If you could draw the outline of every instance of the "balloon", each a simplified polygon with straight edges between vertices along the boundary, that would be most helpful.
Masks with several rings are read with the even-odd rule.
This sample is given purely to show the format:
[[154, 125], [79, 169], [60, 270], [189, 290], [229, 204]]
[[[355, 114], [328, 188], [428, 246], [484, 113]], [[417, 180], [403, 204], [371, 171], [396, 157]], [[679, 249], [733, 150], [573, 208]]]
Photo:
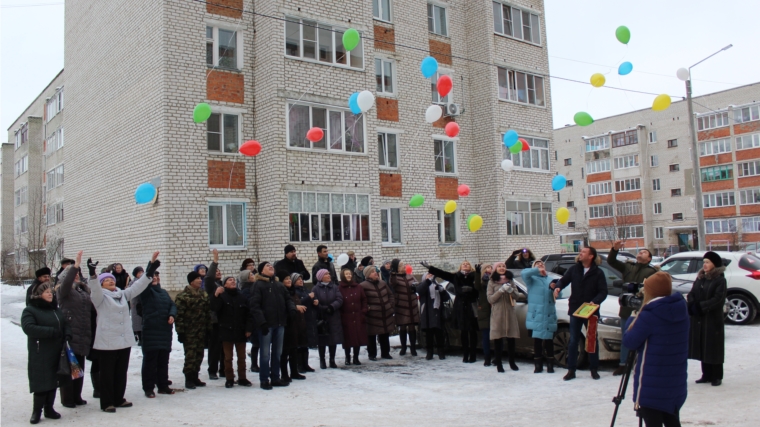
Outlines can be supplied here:
[[205, 103], [200, 103], [195, 106], [193, 113], [193, 119], [195, 123], [200, 123], [204, 122], [209, 119], [212, 112], [209, 104]]
[[457, 209], [457, 205], [456, 201], [450, 200], [448, 201], [447, 201], [444, 207], [444, 213], [449, 214], [453, 212]]
[[357, 98], [357, 104], [362, 112], [366, 112], [373, 107], [375, 100], [375, 96], [369, 91], [365, 90], [365, 91], [360, 92]]
[[342, 40], [344, 46], [347, 51], [350, 51], [357, 47], [360, 41], [360, 36], [359, 32], [355, 29], [351, 28], [346, 31], [343, 35]]
[[633, 68], [633, 66], [631, 62], [624, 62], [619, 66], [618, 73], [621, 75], [627, 75], [631, 73]]
[[254, 140], [251, 140], [244, 143], [239, 149], [240, 153], [246, 156], [255, 156], [259, 154], [262, 148], [261, 144], [259, 142]]
[[515, 154], [517, 154], [521, 152], [523, 148], [523, 144], [518, 142], [509, 147], [509, 149], [510, 153]]
[[481, 216], [473, 214], [468, 217], [467, 225], [470, 232], [476, 232], [481, 228], [483, 224], [483, 220]]
[[556, 218], [560, 224], [566, 224], [569, 219], [570, 213], [567, 208], [563, 207], [562, 207], [557, 210], [556, 214]]
[[320, 128], [316, 127], [313, 127], [307, 132], [306, 137], [309, 141], [313, 142], [317, 142], [323, 139], [324, 135], [324, 131]]
[[469, 186], [465, 184], [461, 184], [460, 186], [459, 184], [457, 191], [459, 196], [465, 197], [469, 195], [470, 193], [470, 188]]
[[420, 68], [422, 73], [425, 78], [430, 78], [435, 75], [438, 70], [438, 63], [436, 59], [430, 56], [424, 58], [421, 64]]
[[656, 97], [651, 108], [655, 111], [663, 111], [667, 109], [671, 104], [671, 99], [669, 95], [665, 94], [661, 94]]
[[458, 135], [460, 131], [460, 126], [455, 122], [449, 122], [445, 127], [445, 131], [446, 135], [453, 138], [454, 137], [458, 136]]
[[566, 178], [562, 175], [557, 175], [555, 176], [554, 176], [551, 183], [553, 192], [554, 191], [559, 191], [566, 187]]
[[332, 254], [328, 254], [328, 259], [331, 263], [334, 259], [334, 258]]
[[413, 272], [413, 267], [411, 265], [407, 264], [405, 267], [405, 271], [407, 275], [411, 275]]
[[526, 151], [530, 150], [530, 146], [527, 141], [521, 138], [519, 140], [521, 147], [521, 151]]
[[153, 184], [149, 183], [143, 183], [136, 188], [135, 195], [135, 200], [138, 205], [152, 203], [155, 199], [157, 195], [157, 189]]
[[507, 148], [513, 145], [518, 141], [519, 137], [518, 133], [513, 130], [509, 130], [504, 134], [503, 139], [504, 144]]
[[684, 68], [679, 68], [676, 74], [679, 79], [683, 81], [688, 81], [690, 78], [690, 73], [688, 69]]
[[343, 266], [349, 262], [349, 257], [346, 253], [342, 253], [337, 257], [337, 261], [336, 264], [340, 267], [342, 267]]
[[449, 94], [453, 86], [453, 83], [451, 77], [447, 75], [443, 75], [439, 77], [436, 86], [437, 86], [437, 90], [441, 98], [442, 98]]
[[506, 159], [501, 162], [501, 168], [506, 172], [508, 172], [512, 170], [513, 166], [514, 166], [512, 161], [510, 159]]
[[348, 103], [351, 110], [353, 114], [357, 115], [361, 113], [362, 112], [357, 102], [359, 94], [359, 92], [354, 92], [350, 97]]
[[605, 76], [600, 73], [596, 73], [591, 76], [590, 81], [591, 85], [597, 88], [604, 86], [606, 80]]
[[593, 123], [595, 121], [594, 120], [588, 113], [584, 112], [579, 112], [575, 114], [574, 119], [575, 123], [580, 126], [587, 126]]
[[424, 196], [420, 195], [421, 194], [416, 194], [410, 199], [409, 206], [412, 207], [418, 207], [425, 203], [423, 202], [425, 201]]
[[442, 109], [440, 105], [432, 105], [427, 108], [425, 115], [425, 118], [428, 123], [434, 123], [442, 117], [443, 113]]
[[628, 44], [630, 40], [631, 36], [630, 30], [625, 26], [619, 26], [616, 30], [615, 34], [618, 41], [624, 44]]

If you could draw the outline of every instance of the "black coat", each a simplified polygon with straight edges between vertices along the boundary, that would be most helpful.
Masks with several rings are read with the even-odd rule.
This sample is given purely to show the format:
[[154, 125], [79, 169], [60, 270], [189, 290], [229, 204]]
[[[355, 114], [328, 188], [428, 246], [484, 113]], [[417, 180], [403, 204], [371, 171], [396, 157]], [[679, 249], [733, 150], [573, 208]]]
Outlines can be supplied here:
[[309, 273], [302, 260], [296, 258], [292, 261], [287, 259], [288, 258], [284, 258], [276, 262], [274, 266], [275, 271], [278, 276], [281, 272], [285, 272], [289, 276], [293, 274], [293, 273], [297, 273], [301, 275], [304, 281], [308, 281], [311, 277]]
[[[342, 344], [343, 338], [342, 323], [340, 311], [343, 303], [343, 297], [339, 290], [338, 286], [331, 282], [329, 283], [318, 283], [314, 286], [313, 290], [315, 297], [319, 302], [319, 318], [326, 321], [329, 326], [329, 335], [318, 335], [318, 344], [322, 346]], [[329, 313], [328, 307], [332, 307], [332, 313]]]
[[236, 288], [231, 289], [225, 288], [224, 292], [218, 296], [210, 295], [210, 310], [216, 314], [219, 327], [219, 340], [223, 342], [247, 342], [246, 332], [254, 333], [254, 329], [253, 320], [251, 316], [248, 301], [242, 293]]
[[307, 307], [307, 311], [304, 314], [306, 346], [311, 347], [316, 347], [318, 341], [317, 336], [317, 326], [318, 308], [313, 305], [313, 299], [309, 295], [310, 292], [303, 286], [294, 286], [295, 293], [299, 300], [299, 304]]
[[286, 288], [282, 283], [261, 274], [256, 275], [257, 280], [254, 285], [249, 303], [252, 317], [253, 317], [253, 327], [259, 329], [266, 326], [270, 328], [275, 327], [286, 326], [289, 316], [296, 310], [295, 305], [289, 295]]
[[[331, 282], [337, 285], [339, 281], [339, 279], [334, 268], [333, 263], [328, 260], [319, 259], [312, 267], [312, 274], [313, 282], [315, 286], [318, 281], [316, 278], [316, 274], [319, 270], [324, 269], [328, 270], [330, 274], [331, 278]], [[304, 277], [304, 281], [306, 280]]]
[[62, 311], [54, 304], [38, 298], [30, 300], [29, 305], [23, 310], [21, 318], [21, 325], [23, 332], [27, 335], [28, 361], [28, 373], [30, 392], [46, 392], [57, 389], [57, 375], [58, 363], [63, 345], [65, 336], [71, 334], [71, 330], [65, 321]]
[[154, 285], [150, 284], [138, 297], [139, 302], [138, 311], [142, 319], [142, 348], [144, 351], [159, 350], [166, 350], [170, 351], [173, 339], [173, 325], [168, 323], [169, 317], [177, 318], [177, 308], [170, 296], [159, 284]]
[[431, 281], [426, 279], [417, 285], [417, 292], [421, 306], [420, 319], [420, 326], [421, 330], [444, 327], [443, 311], [445, 302], [449, 301], [450, 297], [448, 293], [442, 286], [438, 285], [440, 287], [439, 292], [440, 302], [438, 310], [434, 308], [434, 301], [431, 296], [430, 289]]
[[[480, 273], [479, 268], [466, 274], [459, 271], [455, 273], [446, 272], [435, 267], [429, 267], [429, 272], [437, 277], [448, 281], [453, 284], [456, 290], [452, 316], [452, 328], [460, 330], [478, 330], [477, 305], [479, 293], [475, 286], [475, 279]], [[464, 287], [470, 287], [467, 291], [463, 290]]]
[[608, 294], [607, 283], [604, 272], [598, 267], [596, 263], [592, 262], [589, 270], [584, 276], [584, 268], [582, 263], [578, 262], [566, 271], [562, 278], [559, 279], [558, 286], [561, 290], [571, 284], [571, 295], [569, 299], [568, 314], [572, 315], [583, 303], [590, 302], [600, 305], [606, 298]]
[[[203, 280], [203, 284], [202, 288], [206, 291], [209, 296], [209, 300], [215, 293], [217, 288], [223, 286], [223, 283], [219, 280], [216, 279], [216, 274], [218, 267], [218, 263], [212, 262], [209, 266], [207, 273]], [[217, 313], [213, 310], [211, 310], [211, 318], [212, 324], [218, 324]]]
[[56, 291], [59, 306], [64, 316], [72, 331], [72, 338], [69, 344], [73, 352], [78, 355], [87, 356], [89, 353], [93, 342], [92, 323], [91, 325], [93, 307], [91, 300], [89, 287], [84, 283], [74, 283], [78, 270], [72, 266], [59, 274], [60, 281], [60, 285]]
[[[296, 310], [290, 318], [285, 330], [285, 334], [283, 342], [283, 349], [291, 349], [301, 347], [305, 347], [308, 345], [306, 331], [305, 314]], [[301, 305], [301, 297], [296, 292], [295, 286], [292, 285], [289, 289], [287, 287], [288, 293], [296, 306]]]
[[116, 279], [116, 285], [118, 289], [124, 290], [129, 282], [129, 276], [125, 269], [121, 271], [123, 272], [119, 273], [113, 272], [112, 273]]
[[[241, 294], [248, 302], [250, 311], [250, 303], [253, 290], [255, 282], [244, 282], [239, 284]], [[250, 337], [248, 341], [252, 343], [253, 347], [259, 347], [258, 333], [254, 330]], [[252, 314], [249, 310], [249, 316], [252, 316]], [[255, 329], [255, 323], [254, 326]]]
[[704, 271], [700, 271], [692, 289], [687, 296], [687, 304], [689, 308], [690, 322], [689, 358], [712, 364], [719, 364], [724, 363], [725, 343], [724, 317], [723, 308], [725, 303], [727, 288], [727, 284], [723, 273], [726, 268], [720, 267], [713, 270], [712, 274], [706, 275]]

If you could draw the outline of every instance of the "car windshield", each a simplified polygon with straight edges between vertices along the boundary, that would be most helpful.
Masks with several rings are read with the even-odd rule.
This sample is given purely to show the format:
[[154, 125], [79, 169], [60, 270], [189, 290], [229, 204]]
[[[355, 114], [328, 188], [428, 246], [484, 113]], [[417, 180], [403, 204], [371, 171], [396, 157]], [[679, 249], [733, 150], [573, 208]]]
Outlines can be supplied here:
[[690, 258], [682, 258], [678, 259], [670, 259], [664, 262], [660, 267], [661, 271], [667, 272], [672, 275], [687, 274], [689, 269]]

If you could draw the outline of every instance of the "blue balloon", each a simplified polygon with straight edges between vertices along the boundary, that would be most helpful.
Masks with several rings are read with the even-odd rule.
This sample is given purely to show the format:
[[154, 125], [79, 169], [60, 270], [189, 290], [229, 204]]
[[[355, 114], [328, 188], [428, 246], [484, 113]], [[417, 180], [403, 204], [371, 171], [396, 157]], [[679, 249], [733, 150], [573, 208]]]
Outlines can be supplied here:
[[155, 199], [157, 193], [157, 189], [153, 184], [149, 183], [143, 183], [136, 188], [135, 195], [135, 200], [138, 205], [150, 203]]
[[351, 110], [353, 114], [357, 115], [361, 113], [361, 109], [358, 104], [358, 100], [359, 92], [354, 92], [349, 98], [348, 102], [350, 109]]
[[508, 147], [510, 147], [513, 145], [518, 142], [519, 136], [517, 132], [513, 130], [509, 130], [504, 134], [503, 141], [504, 145]]
[[555, 191], [559, 191], [566, 187], [566, 178], [562, 175], [556, 175], [552, 180], [552, 190]]
[[420, 68], [422, 73], [425, 78], [430, 78], [435, 75], [438, 70], [439, 65], [436, 59], [430, 56], [424, 58], [421, 64]]
[[626, 75], [632, 72], [633, 66], [631, 62], [624, 62], [619, 66], [618, 73], [621, 75]]
[[328, 254], [328, 260], [331, 262], [333, 262], [334, 258], [332, 254]]

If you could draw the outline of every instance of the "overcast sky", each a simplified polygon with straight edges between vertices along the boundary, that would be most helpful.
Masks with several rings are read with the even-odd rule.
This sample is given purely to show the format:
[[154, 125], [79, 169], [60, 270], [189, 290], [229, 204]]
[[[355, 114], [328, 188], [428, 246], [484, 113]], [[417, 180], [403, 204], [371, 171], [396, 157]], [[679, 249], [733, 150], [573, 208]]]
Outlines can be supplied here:
[[[675, 77], [676, 70], [693, 64], [729, 44], [735, 46], [695, 68], [692, 75], [695, 96], [760, 81], [760, 29], [757, 20], [760, 15], [760, 0], [734, 0], [722, 6], [711, 0], [545, 0], [551, 75], [587, 82], [594, 72], [606, 73], [607, 85], [648, 92], [685, 96], [684, 84]], [[2, 130], [0, 140], [7, 141], [7, 129], [59, 71], [63, 66], [63, 22], [64, 8], [62, 0], [2, 0], [0, 10], [0, 123]], [[586, 111], [596, 119], [650, 106], [655, 96], [604, 89], [595, 89], [590, 86], [553, 78], [552, 83], [554, 128], [572, 123], [575, 112]], [[615, 40], [615, 29], [620, 25], [627, 25], [633, 34], [627, 47]], [[624, 61], [632, 62], [635, 70], [628, 76], [617, 76], [617, 66]]]

